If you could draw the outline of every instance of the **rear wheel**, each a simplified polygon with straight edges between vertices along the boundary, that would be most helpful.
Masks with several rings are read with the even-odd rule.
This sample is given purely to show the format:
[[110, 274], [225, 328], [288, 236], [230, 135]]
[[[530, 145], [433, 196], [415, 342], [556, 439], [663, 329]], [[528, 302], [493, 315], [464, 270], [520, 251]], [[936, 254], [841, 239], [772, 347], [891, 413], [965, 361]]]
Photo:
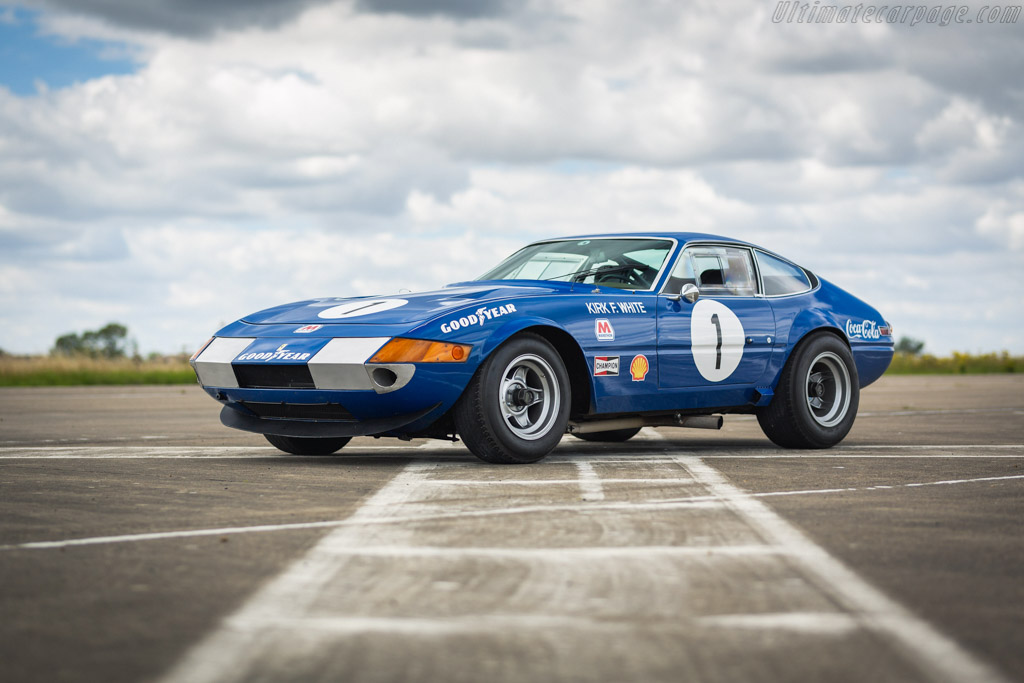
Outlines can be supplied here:
[[578, 434], [573, 434], [575, 437], [585, 441], [596, 442], [624, 442], [635, 436], [640, 430], [639, 426], [636, 428], [630, 428]]
[[294, 437], [268, 434], [264, 434], [265, 438], [275, 447], [289, 454], [308, 456], [315, 456], [330, 455], [341, 449], [350, 441], [349, 437], [326, 438], [308, 437]]
[[567, 424], [570, 405], [569, 379], [559, 354], [546, 340], [537, 335], [524, 333], [508, 341], [491, 354], [473, 377], [453, 411], [457, 430], [471, 452], [484, 461], [502, 464], [517, 464], [534, 462], [543, 458], [558, 444]]
[[859, 379], [850, 349], [835, 335], [824, 333], [809, 338], [799, 344], [784, 367], [772, 401], [766, 408], [758, 409], [757, 418], [766, 436], [779, 446], [790, 448], [828, 448], [840, 442], [852, 428], [859, 402]]

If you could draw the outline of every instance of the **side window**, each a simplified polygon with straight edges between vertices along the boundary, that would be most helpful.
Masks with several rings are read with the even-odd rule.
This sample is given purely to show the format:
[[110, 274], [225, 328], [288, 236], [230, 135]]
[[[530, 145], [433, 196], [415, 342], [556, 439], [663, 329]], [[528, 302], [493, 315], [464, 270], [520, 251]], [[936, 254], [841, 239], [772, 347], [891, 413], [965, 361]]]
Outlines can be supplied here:
[[680, 255], [670, 275], [665, 291], [672, 294], [679, 293], [685, 284], [691, 284], [696, 285], [696, 281], [690, 256], [688, 251]]
[[673, 273], [673, 277], [682, 272], [689, 273], [689, 282], [694, 282], [703, 293], [710, 296], [754, 296], [757, 290], [750, 251], [744, 248], [711, 246], [696, 246], [685, 250]]
[[766, 296], [776, 296], [799, 293], [810, 290], [811, 285], [805, 272], [798, 267], [762, 252], [758, 251], [756, 256]]

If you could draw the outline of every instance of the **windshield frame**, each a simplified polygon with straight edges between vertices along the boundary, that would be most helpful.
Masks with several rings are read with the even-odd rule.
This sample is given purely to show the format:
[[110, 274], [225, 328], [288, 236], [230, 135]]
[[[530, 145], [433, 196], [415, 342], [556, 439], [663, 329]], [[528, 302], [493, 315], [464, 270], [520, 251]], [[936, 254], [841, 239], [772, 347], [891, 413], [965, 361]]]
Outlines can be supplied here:
[[[590, 236], [586, 235], [571, 237], [540, 240], [527, 244], [489, 268], [485, 273], [494, 269], [520, 252], [530, 247], [542, 244], [553, 244], [563, 242], [572, 242], [584, 240], [656, 240], [667, 242], [671, 245], [661, 266], [653, 280], [651, 288], [641, 289], [608, 287], [608, 289], [626, 292], [658, 292], [670, 265], [675, 263], [680, 241], [674, 237], [666, 235], [636, 234], [621, 234], [619, 235], [598, 235]], [[516, 282], [559, 282], [565, 284], [604, 287], [593, 283], [574, 282], [555, 279], [509, 279], [501, 281]], [[477, 282], [496, 281], [494, 280], [481, 280], [482, 276], [478, 276], [472, 281]]]

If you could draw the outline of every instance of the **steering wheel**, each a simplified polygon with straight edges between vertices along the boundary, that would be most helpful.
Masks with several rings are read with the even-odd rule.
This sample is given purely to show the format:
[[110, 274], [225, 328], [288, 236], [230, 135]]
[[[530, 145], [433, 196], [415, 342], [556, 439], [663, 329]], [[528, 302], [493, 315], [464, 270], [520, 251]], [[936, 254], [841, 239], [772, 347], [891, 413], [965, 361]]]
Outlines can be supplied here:
[[645, 276], [653, 269], [644, 264], [638, 263], [630, 265], [629, 270], [625, 270], [620, 267], [613, 271], [603, 274], [599, 273], [594, 276], [594, 284], [603, 284], [609, 286], [615, 286], [611, 283], [618, 283], [624, 285], [628, 288], [643, 289], [649, 288], [651, 283], [647, 281]]

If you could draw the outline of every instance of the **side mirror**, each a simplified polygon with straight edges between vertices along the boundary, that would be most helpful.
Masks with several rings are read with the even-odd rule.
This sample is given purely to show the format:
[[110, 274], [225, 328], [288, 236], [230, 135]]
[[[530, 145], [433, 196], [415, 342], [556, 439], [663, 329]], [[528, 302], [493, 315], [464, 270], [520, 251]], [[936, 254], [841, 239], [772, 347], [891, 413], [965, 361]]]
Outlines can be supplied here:
[[700, 293], [698, 288], [693, 284], [687, 283], [682, 286], [680, 293], [681, 298], [692, 304], [698, 300]]

